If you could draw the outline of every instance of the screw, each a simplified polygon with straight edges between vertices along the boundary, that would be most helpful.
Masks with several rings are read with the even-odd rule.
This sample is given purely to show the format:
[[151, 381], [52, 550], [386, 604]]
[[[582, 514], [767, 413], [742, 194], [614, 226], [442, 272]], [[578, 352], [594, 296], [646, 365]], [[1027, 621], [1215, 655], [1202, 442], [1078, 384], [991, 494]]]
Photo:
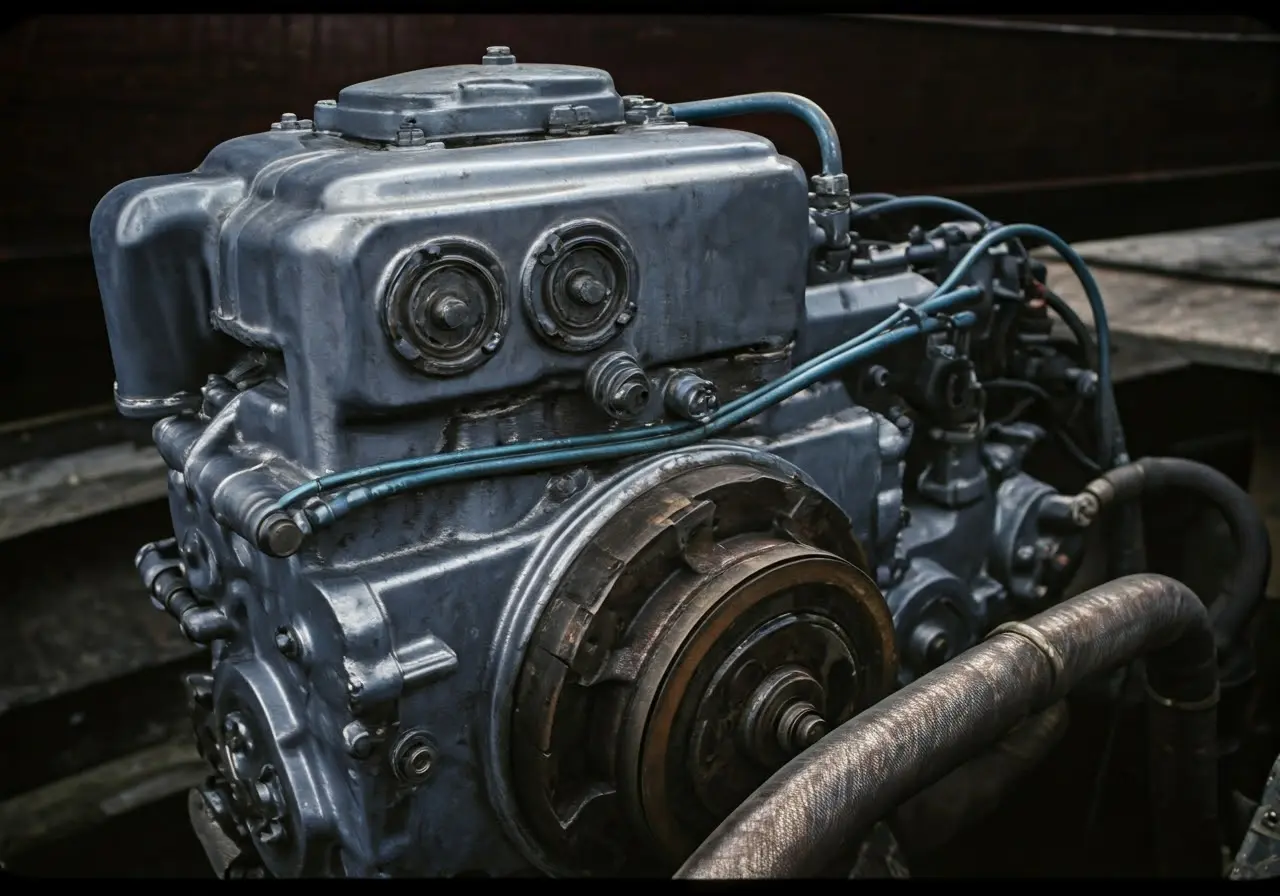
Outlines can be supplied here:
[[1263, 814], [1262, 823], [1266, 828], [1273, 829], [1280, 823], [1280, 815], [1274, 810], [1268, 810]]
[[585, 271], [578, 271], [571, 275], [566, 285], [566, 290], [572, 298], [583, 305], [594, 306], [599, 304], [610, 296], [610, 289], [590, 273]]
[[275, 632], [275, 643], [280, 653], [290, 659], [296, 659], [300, 653], [300, 646], [297, 638], [294, 632], [288, 626], [282, 626]]
[[432, 321], [442, 329], [455, 330], [465, 325], [469, 316], [469, 306], [464, 300], [452, 295], [446, 295], [437, 299], [431, 304], [430, 311]]
[[1028, 564], [1034, 561], [1036, 553], [1035, 548], [1030, 545], [1020, 545], [1015, 552], [1015, 559], [1018, 564]]

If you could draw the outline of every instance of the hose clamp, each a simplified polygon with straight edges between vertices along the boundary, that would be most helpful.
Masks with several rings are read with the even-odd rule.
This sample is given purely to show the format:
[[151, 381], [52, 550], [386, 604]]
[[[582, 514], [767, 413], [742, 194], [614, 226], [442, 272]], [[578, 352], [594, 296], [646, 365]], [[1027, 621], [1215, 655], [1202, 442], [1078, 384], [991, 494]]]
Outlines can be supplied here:
[[1064, 679], [1066, 672], [1065, 658], [1040, 630], [1024, 622], [1016, 621], [1002, 624], [993, 629], [987, 636], [986, 641], [1002, 634], [1010, 634], [1018, 636], [1035, 646], [1044, 656], [1049, 664], [1051, 671], [1050, 691], [1054, 695], [1053, 699], [1057, 699], [1059, 683]]
[[1145, 685], [1145, 693], [1148, 698], [1159, 705], [1176, 711], [1189, 712], [1203, 711], [1216, 707], [1220, 700], [1220, 684], [1215, 682], [1213, 690], [1209, 696], [1198, 700], [1188, 701], [1178, 701], [1164, 696], [1154, 691], [1148, 681]]

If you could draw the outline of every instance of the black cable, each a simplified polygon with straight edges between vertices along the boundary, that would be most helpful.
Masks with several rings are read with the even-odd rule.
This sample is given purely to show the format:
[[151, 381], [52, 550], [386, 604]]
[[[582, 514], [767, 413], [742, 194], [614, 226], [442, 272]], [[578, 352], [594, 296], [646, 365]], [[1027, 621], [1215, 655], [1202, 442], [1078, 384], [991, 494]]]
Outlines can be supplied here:
[[[1053, 398], [1045, 389], [1029, 381], [998, 378], [984, 381], [981, 385], [985, 388], [1023, 392], [1044, 403], [1052, 416]], [[1085, 469], [1095, 475], [1102, 472], [1103, 467], [1082, 450], [1055, 420], [1051, 433], [1068, 455]]]
[[1042, 284], [1042, 297], [1048, 307], [1061, 319], [1073, 336], [1084, 354], [1085, 360], [1089, 369], [1096, 372], [1098, 365], [1098, 357], [1096, 344], [1088, 327], [1080, 316], [1062, 298]]

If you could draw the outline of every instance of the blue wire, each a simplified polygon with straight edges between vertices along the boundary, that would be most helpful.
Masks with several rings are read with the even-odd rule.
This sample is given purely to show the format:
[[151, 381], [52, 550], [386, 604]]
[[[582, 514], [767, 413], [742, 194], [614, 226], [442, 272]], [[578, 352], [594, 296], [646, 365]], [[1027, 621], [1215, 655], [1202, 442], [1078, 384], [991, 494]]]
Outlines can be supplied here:
[[899, 198], [896, 194], [885, 193], [881, 192], [868, 192], [864, 193], [853, 194], [850, 198], [852, 203], [861, 206], [866, 206], [881, 203]]
[[[487, 462], [522, 457], [543, 464], [552, 463], [549, 455], [606, 446], [625, 447], [629, 454], [633, 443], [648, 451], [653, 441], [698, 433], [750, 404], [787, 390], [793, 382], [807, 379], [808, 374], [841, 354], [878, 337], [914, 312], [905, 309], [895, 313], [855, 339], [807, 361], [771, 385], [727, 404], [709, 424], [674, 423], [644, 428], [459, 451], [383, 463], [333, 474], [305, 483], [285, 494], [276, 504], [282, 510], [323, 490], [380, 479], [406, 472], [424, 472], [441, 466], [451, 470], [462, 467], [485, 474]], [[1079, 278], [1091, 307], [1098, 344], [1100, 399], [1098, 403], [1099, 429], [1106, 457], [1123, 453], [1123, 447], [1111, 424], [1112, 393], [1109, 328], [1101, 292], [1083, 260], [1057, 235], [1033, 224], [1005, 225], [989, 232], [976, 243], [925, 303], [914, 313], [927, 314], [981, 295], [979, 287], [956, 288], [959, 282], [992, 246], [1024, 236], [1041, 240], [1060, 254]], [[885, 200], [877, 209], [888, 203], [919, 199], [912, 207], [943, 204], [946, 209], [986, 220], [972, 208], [938, 197], [905, 197], [901, 200]], [[707, 435], [693, 435], [694, 441]]]
[[1105, 305], [1099, 288], [1086, 263], [1065, 240], [1047, 229], [1031, 224], [1003, 225], [990, 231], [977, 241], [935, 291], [941, 294], [954, 289], [976, 263], [991, 247], [1007, 241], [1024, 238], [1039, 240], [1054, 250], [1067, 264], [1079, 280], [1090, 306], [1097, 341], [1099, 394], [1095, 409], [1098, 415], [1098, 429], [1103, 451], [1103, 467], [1109, 466], [1124, 454], [1123, 440], [1112, 425], [1114, 396], [1112, 387], [1109, 325]]
[[[451, 464], [494, 459], [525, 454], [609, 444], [682, 432], [693, 428], [696, 424], [680, 422], [649, 427], [456, 451], [380, 463], [319, 477], [290, 490], [277, 501], [276, 509], [283, 510], [323, 491], [403, 473]], [[915, 311], [900, 310], [858, 336], [859, 340], [870, 339], [892, 328], [913, 313], [925, 315], [938, 312], [979, 297], [982, 291], [976, 287], [965, 287], [949, 292], [935, 295], [919, 305]], [[835, 347], [797, 366], [773, 384], [804, 373], [829, 359], [848, 347], [848, 343]], [[750, 393], [722, 407], [717, 414], [731, 413], [758, 393]]]
[[760, 113], [779, 113], [801, 118], [816, 135], [820, 150], [822, 173], [826, 175], [844, 174], [841, 146], [835, 125], [821, 107], [805, 97], [785, 92], [765, 92], [674, 104], [669, 107], [676, 118], [685, 122]]
[[500, 459], [457, 464], [391, 478], [338, 493], [305, 511], [314, 529], [325, 527], [355, 510], [374, 501], [431, 485], [477, 476], [498, 476], [544, 469], [550, 466], [578, 465], [622, 458], [630, 455], [676, 449], [712, 437], [741, 423], [781, 400], [797, 393], [848, 365], [915, 336], [947, 328], [971, 326], [977, 319], [973, 312], [961, 312], [949, 320], [928, 319], [868, 338], [864, 336], [849, 341], [836, 353], [798, 377], [795, 372], [756, 393], [732, 411], [719, 413], [711, 422], [693, 427], [680, 433], [636, 439], [617, 444], [536, 453]]
[[[957, 215], [974, 221], [985, 226], [992, 224], [990, 219], [980, 211], [966, 204], [944, 197], [923, 195], [919, 196], [893, 197], [888, 194], [863, 194], [874, 198], [870, 204], [863, 203], [861, 207], [850, 212], [850, 226], [861, 219], [902, 211], [921, 209], [928, 209]], [[1020, 255], [1026, 258], [1027, 252], [1019, 241], [1013, 239], [1012, 243]], [[880, 196], [891, 197], [879, 200]]]
[[[945, 197], [922, 195], [918, 196], [894, 197], [881, 200], [877, 199], [870, 204], [864, 204], [850, 213], [850, 220], [915, 209], [934, 209], [955, 214], [985, 224], [989, 222], [988, 218], [978, 210], [963, 203]], [[870, 194], [874, 196], [887, 196], [890, 194]]]

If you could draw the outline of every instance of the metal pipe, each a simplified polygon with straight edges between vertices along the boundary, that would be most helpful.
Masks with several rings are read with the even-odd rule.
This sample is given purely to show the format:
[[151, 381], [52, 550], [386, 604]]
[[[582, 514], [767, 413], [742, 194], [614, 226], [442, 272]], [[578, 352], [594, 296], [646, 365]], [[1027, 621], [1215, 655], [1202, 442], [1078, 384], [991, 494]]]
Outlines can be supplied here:
[[982, 751], [1029, 715], [1058, 701], [1083, 679], [1145, 655], [1151, 716], [1151, 768], [1157, 865], [1162, 874], [1179, 876], [1218, 876], [1221, 872], [1217, 818], [1215, 735], [1218, 682], [1214, 641], [1204, 605], [1188, 587], [1168, 577], [1142, 573], [1102, 585], [1023, 622], [1000, 626], [981, 644], [926, 675], [846, 723], [778, 771], [722, 823], [676, 873], [679, 878], [772, 878], [810, 875], [904, 801]]
[[833, 122], [818, 104], [802, 96], [784, 92], [762, 92], [750, 94], [672, 104], [670, 108], [676, 119], [684, 121], [695, 121], [763, 113], [774, 113], [790, 115], [801, 119], [810, 127], [818, 141], [821, 159], [822, 175], [836, 175], [845, 173], [838, 133]]
[[1064, 700], [1030, 716], [989, 749], [953, 771], [898, 807], [889, 818], [890, 826], [909, 858], [924, 854], [945, 844], [964, 830], [992, 813], [1015, 785], [1038, 766], [1066, 733], [1070, 716]]

